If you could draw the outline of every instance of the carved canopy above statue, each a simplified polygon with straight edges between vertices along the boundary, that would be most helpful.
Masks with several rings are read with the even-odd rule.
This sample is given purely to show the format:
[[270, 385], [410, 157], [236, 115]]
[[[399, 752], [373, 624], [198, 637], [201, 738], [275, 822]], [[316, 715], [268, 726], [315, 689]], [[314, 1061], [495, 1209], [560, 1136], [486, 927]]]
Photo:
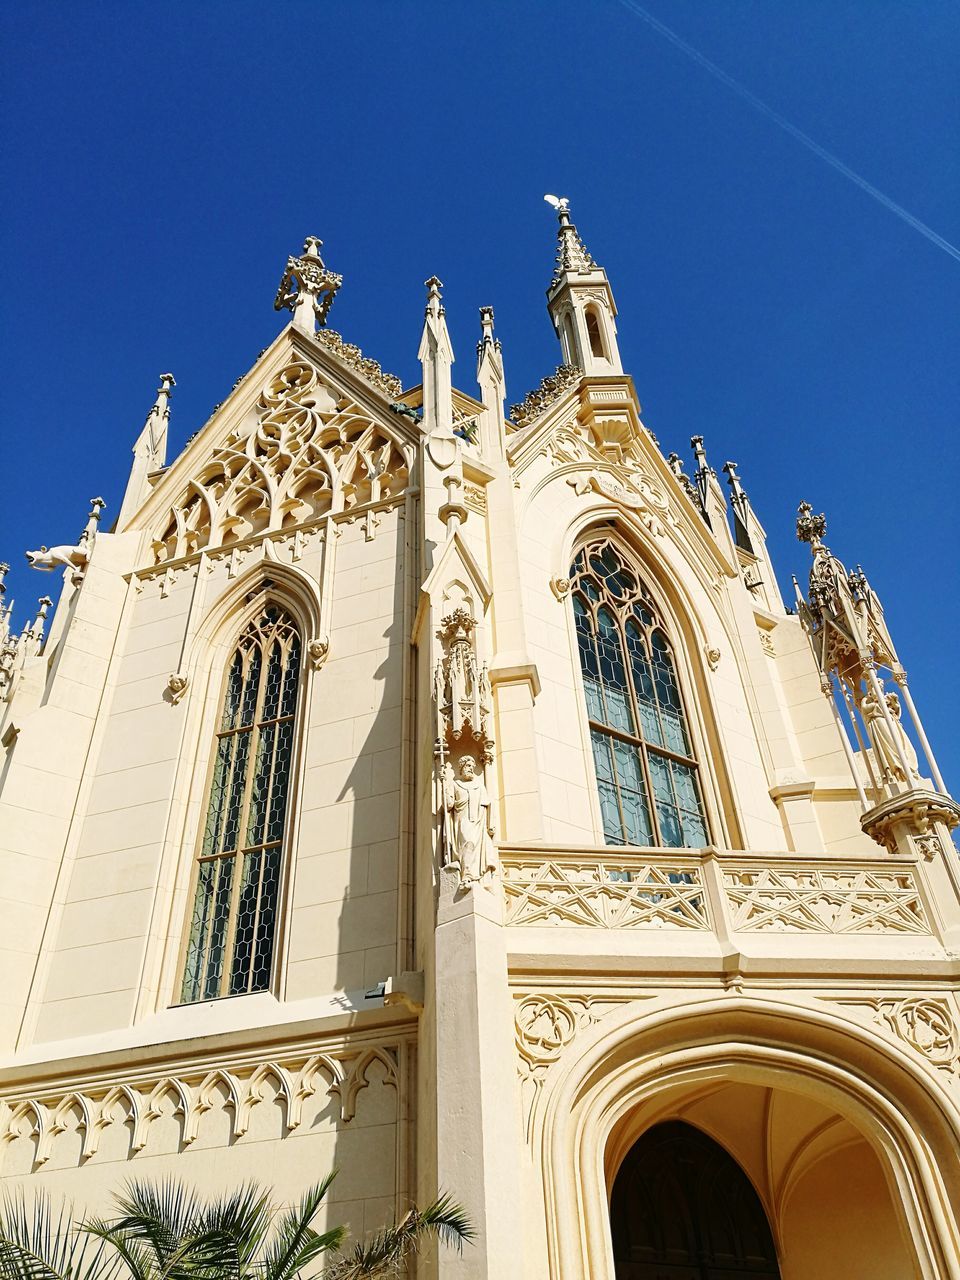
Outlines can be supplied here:
[[268, 529], [295, 526], [323, 515], [394, 497], [406, 489], [412, 457], [399, 436], [373, 421], [363, 410], [322, 381], [316, 369], [304, 360], [293, 360], [266, 382], [257, 405], [258, 421], [248, 432], [234, 431], [211, 455], [168, 514], [152, 546], [157, 563], [186, 556], [204, 548], [237, 542]]

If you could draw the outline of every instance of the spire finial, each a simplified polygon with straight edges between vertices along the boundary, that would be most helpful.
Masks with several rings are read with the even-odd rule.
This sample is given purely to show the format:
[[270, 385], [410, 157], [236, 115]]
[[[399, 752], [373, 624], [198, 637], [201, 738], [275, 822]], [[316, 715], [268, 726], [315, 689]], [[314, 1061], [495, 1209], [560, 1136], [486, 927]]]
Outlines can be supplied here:
[[107, 504], [101, 496], [90, 499], [91, 509], [88, 515], [88, 519], [79, 541], [79, 547], [85, 547], [89, 552], [89, 547], [96, 535], [102, 511]]
[[444, 315], [441, 290], [443, 286], [442, 281], [434, 274], [424, 282], [427, 292], [426, 314], [435, 316]]
[[294, 312], [294, 324], [305, 332], [314, 333], [317, 325], [323, 326], [336, 294], [342, 283], [343, 277], [327, 269], [320, 254], [323, 241], [313, 235], [305, 240], [302, 256], [288, 258], [286, 268], [280, 283], [274, 305], [276, 310], [286, 308]]
[[826, 521], [824, 513], [814, 514], [812, 505], [804, 501], [799, 504], [796, 526], [798, 540], [809, 543], [814, 552], [819, 547], [826, 532]]
[[737, 502], [741, 502], [745, 500], [747, 495], [743, 489], [740, 479], [737, 473], [737, 463], [732, 461], [727, 461], [722, 468], [728, 478], [728, 483], [732, 493], [733, 499]]
[[5, 579], [7, 573], [9, 572], [10, 566], [7, 562], [0, 562], [0, 598], [6, 592]]
[[494, 315], [494, 308], [491, 306], [481, 306], [479, 310], [482, 333], [482, 341], [493, 341]]
[[552, 285], [559, 283], [566, 274], [589, 272], [597, 269], [595, 261], [587, 250], [570, 216], [569, 209], [570, 203], [568, 198], [545, 195], [544, 200], [556, 209], [558, 217], [558, 248]]
[[39, 599], [38, 604], [38, 612], [30, 628], [30, 635], [35, 639], [39, 639], [43, 633], [45, 621], [49, 610], [53, 603], [52, 599], [48, 596], [44, 596]]

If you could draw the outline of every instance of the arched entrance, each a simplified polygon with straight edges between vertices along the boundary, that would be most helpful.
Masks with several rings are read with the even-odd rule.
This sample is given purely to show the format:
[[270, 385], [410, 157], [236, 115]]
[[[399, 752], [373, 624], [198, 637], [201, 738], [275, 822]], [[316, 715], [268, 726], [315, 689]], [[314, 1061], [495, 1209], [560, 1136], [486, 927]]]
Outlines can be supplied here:
[[637, 1140], [622, 1163], [613, 1186], [610, 1210], [616, 1280], [780, 1280], [775, 1247], [761, 1201], [743, 1170], [722, 1146], [694, 1127], [678, 1120], [655, 1125]]

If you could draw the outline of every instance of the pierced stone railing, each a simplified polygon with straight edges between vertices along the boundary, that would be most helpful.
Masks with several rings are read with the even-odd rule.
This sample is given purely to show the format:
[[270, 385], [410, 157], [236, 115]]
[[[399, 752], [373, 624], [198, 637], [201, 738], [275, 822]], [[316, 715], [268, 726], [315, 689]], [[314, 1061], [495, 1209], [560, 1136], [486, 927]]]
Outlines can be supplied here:
[[801, 858], [776, 852], [765, 856], [740, 853], [621, 849], [544, 851], [528, 848], [501, 849], [500, 857], [507, 926], [567, 926], [609, 929], [709, 930], [725, 934], [770, 932], [845, 935], [930, 935], [932, 931], [914, 867], [892, 864], [889, 859]]
[[601, 860], [560, 855], [533, 857], [500, 856], [507, 924], [542, 925], [580, 925], [604, 928], [665, 928], [710, 929], [699, 858], [684, 856], [657, 859], [610, 850]]

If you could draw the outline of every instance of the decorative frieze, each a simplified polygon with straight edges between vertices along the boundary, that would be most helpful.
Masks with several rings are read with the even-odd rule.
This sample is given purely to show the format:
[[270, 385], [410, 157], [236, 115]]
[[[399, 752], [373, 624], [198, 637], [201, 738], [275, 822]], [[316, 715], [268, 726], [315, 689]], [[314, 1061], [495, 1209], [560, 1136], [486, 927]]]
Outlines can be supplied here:
[[201, 1067], [137, 1073], [122, 1072], [122, 1078], [104, 1078], [53, 1091], [23, 1092], [0, 1099], [0, 1149], [17, 1139], [28, 1138], [35, 1142], [34, 1165], [44, 1165], [54, 1153], [58, 1137], [70, 1126], [82, 1132], [81, 1162], [95, 1155], [106, 1130], [115, 1125], [130, 1129], [129, 1152], [130, 1156], [146, 1148], [152, 1126], [163, 1116], [175, 1115], [181, 1125], [181, 1144], [188, 1146], [197, 1140], [204, 1114], [221, 1105], [231, 1112], [231, 1137], [240, 1138], [248, 1129], [252, 1112], [268, 1095], [282, 1097], [284, 1137], [301, 1126], [306, 1102], [315, 1095], [337, 1097], [340, 1123], [349, 1123], [356, 1115], [358, 1094], [371, 1083], [371, 1071], [377, 1066], [384, 1085], [400, 1091], [399, 1044], [377, 1044], [354, 1048], [334, 1046], [268, 1060], [238, 1063], [209, 1063]]
[[700, 868], [668, 859], [640, 861], [627, 865], [613, 860], [608, 861], [502, 857], [501, 862], [507, 925], [580, 926], [608, 929], [706, 929], [710, 928]]
[[734, 931], [814, 932], [832, 934], [930, 934], [916, 879], [910, 870], [846, 869], [807, 865], [778, 865], [766, 867], [723, 867], [723, 882]]

